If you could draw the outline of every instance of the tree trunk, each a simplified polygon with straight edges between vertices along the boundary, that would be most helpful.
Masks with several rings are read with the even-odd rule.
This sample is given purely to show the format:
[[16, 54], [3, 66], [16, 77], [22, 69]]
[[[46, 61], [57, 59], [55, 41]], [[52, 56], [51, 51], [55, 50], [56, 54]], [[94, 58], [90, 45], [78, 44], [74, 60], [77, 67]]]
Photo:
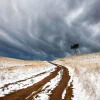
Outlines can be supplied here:
[[74, 55], [76, 55], [76, 49], [74, 49]]

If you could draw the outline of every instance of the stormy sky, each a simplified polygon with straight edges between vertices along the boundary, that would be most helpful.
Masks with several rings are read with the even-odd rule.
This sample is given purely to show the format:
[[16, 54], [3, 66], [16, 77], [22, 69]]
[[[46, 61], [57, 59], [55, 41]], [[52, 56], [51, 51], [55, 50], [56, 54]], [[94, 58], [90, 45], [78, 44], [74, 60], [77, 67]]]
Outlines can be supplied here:
[[73, 51], [70, 48], [70, 46], [76, 43], [79, 43], [80, 45], [79, 49], [77, 51], [78, 54], [85, 53], [99, 52], [100, 50], [100, 0], [0, 0], [0, 56], [4, 56], [18, 58], [23, 59], [44, 60], [52, 60], [57, 58], [62, 57], [73, 55]]

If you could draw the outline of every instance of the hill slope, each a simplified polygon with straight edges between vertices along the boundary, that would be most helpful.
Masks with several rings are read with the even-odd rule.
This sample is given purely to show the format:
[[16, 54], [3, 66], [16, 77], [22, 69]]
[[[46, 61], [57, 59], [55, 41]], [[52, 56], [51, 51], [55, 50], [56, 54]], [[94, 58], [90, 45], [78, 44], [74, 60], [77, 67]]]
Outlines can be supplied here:
[[100, 80], [100, 53], [96, 53], [94, 54], [80, 55], [78, 56], [68, 57], [55, 60], [51, 62], [43, 61], [27, 61], [14, 59], [1, 57], [0, 60], [0, 66], [1, 64], [0, 71], [0, 100], [100, 100], [100, 84], [99, 86]]

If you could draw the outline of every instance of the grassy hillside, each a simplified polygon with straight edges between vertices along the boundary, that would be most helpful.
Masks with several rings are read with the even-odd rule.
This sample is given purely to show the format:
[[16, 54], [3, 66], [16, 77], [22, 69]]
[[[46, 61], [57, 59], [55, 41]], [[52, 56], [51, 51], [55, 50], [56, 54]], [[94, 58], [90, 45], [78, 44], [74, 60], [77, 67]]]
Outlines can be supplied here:
[[71, 76], [71, 80], [73, 84], [73, 92], [74, 96], [73, 100], [100, 100], [100, 53], [95, 53], [91, 54], [80, 55], [69, 57], [58, 59], [52, 62], [54, 63], [65, 66], [67, 68], [68, 68], [70, 76]]

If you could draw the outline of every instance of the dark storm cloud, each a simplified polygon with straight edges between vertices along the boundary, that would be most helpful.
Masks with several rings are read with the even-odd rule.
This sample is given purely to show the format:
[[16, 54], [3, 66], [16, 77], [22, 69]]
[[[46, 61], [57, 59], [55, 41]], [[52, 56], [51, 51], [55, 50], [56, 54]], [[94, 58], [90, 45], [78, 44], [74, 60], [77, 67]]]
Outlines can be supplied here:
[[42, 59], [51, 60], [60, 57], [68, 56], [73, 54], [69, 47], [75, 43], [79, 43], [80, 45], [80, 49], [79, 47], [78, 53], [88, 53], [100, 51], [100, 28], [99, 30], [100, 24], [100, 18], [99, 7], [100, 1], [98, 0], [91, 0], [91, 2], [88, 0], [58, 0], [28, 0], [2, 0], [4, 1], [0, 1], [0, 55], [3, 56], [13, 57], [17, 58], [28, 59]]

